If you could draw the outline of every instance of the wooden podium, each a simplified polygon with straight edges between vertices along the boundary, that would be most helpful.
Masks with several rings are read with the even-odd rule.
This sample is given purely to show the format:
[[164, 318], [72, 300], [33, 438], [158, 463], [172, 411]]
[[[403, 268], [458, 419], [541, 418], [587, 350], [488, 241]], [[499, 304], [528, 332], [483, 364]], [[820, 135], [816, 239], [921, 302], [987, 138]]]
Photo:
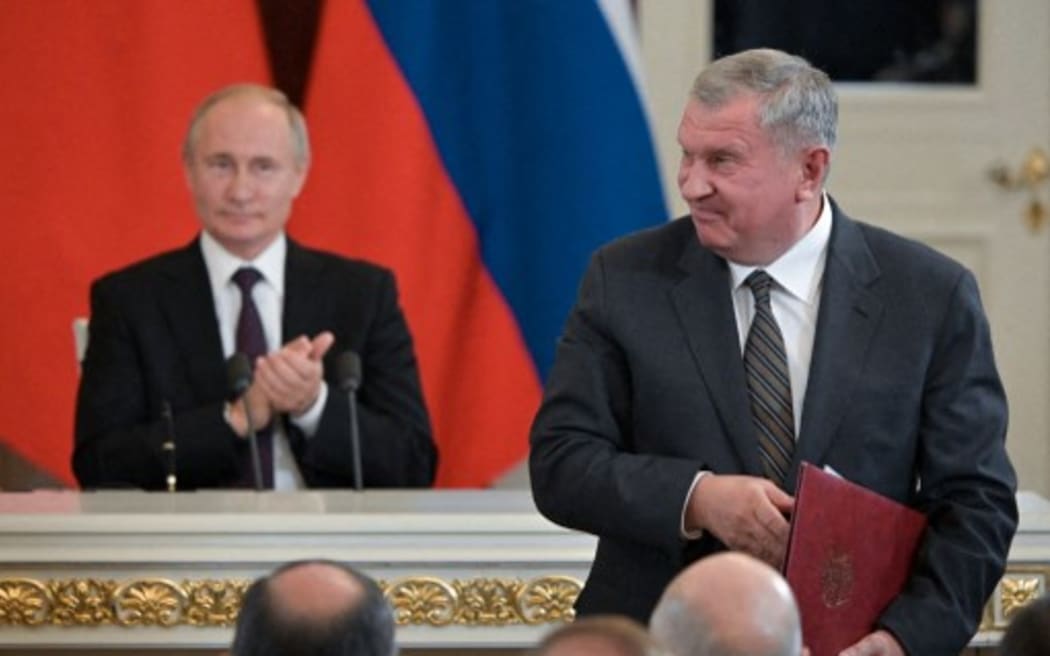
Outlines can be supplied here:
[[[555, 526], [537, 514], [528, 490], [472, 491], [427, 491], [313, 492], [291, 493], [217, 492], [177, 493], [44, 491], [0, 494], [0, 654], [87, 654], [122, 653], [215, 654], [229, 645], [242, 593], [250, 581], [287, 560], [322, 557], [350, 562], [377, 578], [396, 612], [402, 656], [417, 654], [522, 654], [552, 627], [571, 618], [571, 608], [592, 560], [595, 538]], [[1020, 493], [1021, 525], [1011, 549], [1009, 567], [989, 603], [973, 647], [995, 645], [1013, 612], [1046, 591], [1050, 577], [1050, 502], [1034, 494]]]

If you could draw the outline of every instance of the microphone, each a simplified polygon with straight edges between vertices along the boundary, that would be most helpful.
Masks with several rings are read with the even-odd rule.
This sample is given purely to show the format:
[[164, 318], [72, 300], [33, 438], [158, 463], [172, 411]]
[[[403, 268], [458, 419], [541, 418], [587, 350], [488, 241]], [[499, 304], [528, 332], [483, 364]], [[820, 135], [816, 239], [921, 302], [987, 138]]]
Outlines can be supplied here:
[[363, 480], [356, 393], [362, 381], [363, 376], [361, 359], [356, 352], [349, 350], [339, 355], [335, 364], [337, 387], [348, 395], [350, 418], [350, 441], [352, 460], [352, 473], [353, 489], [358, 490], [363, 490]]
[[176, 492], [176, 464], [175, 451], [176, 447], [175, 432], [172, 409], [168, 399], [162, 399], [162, 417], [165, 423], [166, 433], [166, 438], [162, 445], [162, 450], [166, 452], [166, 464], [167, 472], [166, 479], [167, 490], [170, 492]]
[[227, 387], [229, 391], [231, 401], [240, 397], [250, 386], [253, 374], [251, 362], [247, 355], [240, 353], [234, 353], [227, 361], [226, 371], [227, 377]]
[[256, 490], [263, 490], [263, 481], [261, 461], [256, 430], [253, 421], [249, 403], [245, 393], [251, 384], [253, 374], [251, 361], [248, 356], [239, 352], [231, 355], [227, 362], [226, 368], [228, 389], [232, 400], [240, 399], [244, 407], [244, 412], [248, 429], [248, 436], [253, 473], [253, 481]]

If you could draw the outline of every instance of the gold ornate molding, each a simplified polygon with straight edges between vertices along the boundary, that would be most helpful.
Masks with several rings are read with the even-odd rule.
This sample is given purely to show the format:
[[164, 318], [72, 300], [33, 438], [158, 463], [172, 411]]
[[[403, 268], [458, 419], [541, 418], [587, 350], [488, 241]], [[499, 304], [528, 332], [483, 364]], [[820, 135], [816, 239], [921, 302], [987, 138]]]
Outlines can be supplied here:
[[[0, 578], [0, 626], [74, 626], [173, 627], [183, 625], [201, 627], [232, 626], [250, 581], [241, 579], [176, 581], [159, 578], [140, 579], [121, 582], [86, 578], [39, 580], [28, 578]], [[564, 576], [547, 576], [529, 580], [484, 578], [446, 581], [433, 577], [413, 577], [378, 583], [393, 607], [398, 625], [426, 625], [438, 627], [448, 625], [497, 626], [520, 624], [534, 625], [572, 620], [572, 607], [582, 587], [578, 580]]]
[[992, 598], [986, 606], [979, 629], [981, 631], [1001, 631], [1005, 629], [1013, 615], [1026, 604], [1045, 593], [1050, 579], [1050, 566], [1039, 565], [1033, 566], [1018, 566], [1009, 567], [997, 586]]
[[[23, 577], [0, 578], [0, 626], [38, 626], [77, 627], [113, 625], [127, 627], [232, 627], [250, 581], [242, 579], [173, 581], [162, 577], [122, 581], [81, 578], [41, 580]], [[378, 582], [390, 602], [398, 625], [472, 626], [539, 625], [573, 620], [573, 605], [582, 587], [581, 581], [571, 577], [554, 575], [529, 580], [488, 578], [446, 580], [425, 576]], [[980, 631], [1002, 631], [1019, 608], [1048, 591], [1050, 565], [1009, 567], [984, 611]]]
[[548, 576], [525, 581], [518, 579], [486, 579], [454, 580], [450, 583], [431, 577], [408, 578], [392, 582], [380, 581], [380, 586], [393, 607], [398, 625], [409, 624], [439, 626], [454, 624], [463, 625], [498, 626], [517, 624], [533, 625], [572, 620], [574, 616], [573, 605], [582, 587], [578, 580], [564, 576]]

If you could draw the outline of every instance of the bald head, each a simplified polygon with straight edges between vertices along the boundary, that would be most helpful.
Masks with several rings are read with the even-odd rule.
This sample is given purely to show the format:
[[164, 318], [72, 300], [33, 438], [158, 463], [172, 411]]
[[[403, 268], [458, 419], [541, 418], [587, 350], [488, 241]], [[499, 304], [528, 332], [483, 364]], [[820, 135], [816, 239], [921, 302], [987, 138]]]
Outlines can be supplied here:
[[801, 651], [801, 630], [797, 607], [789, 587], [781, 575], [763, 562], [740, 553], [721, 553], [701, 559], [679, 574], [666, 589], [651, 618], [650, 627], [653, 636], [674, 653], [701, 656], [797, 656]]
[[270, 577], [269, 592], [273, 601], [273, 608], [276, 614], [294, 621], [327, 621], [359, 605], [366, 594], [365, 588], [357, 578], [343, 568], [332, 563], [318, 561], [305, 563], [279, 572]]
[[269, 576], [257, 579], [248, 590], [238, 617], [231, 652], [232, 656], [392, 656], [396, 653], [392, 610], [375, 581], [344, 564], [323, 560], [289, 562]]

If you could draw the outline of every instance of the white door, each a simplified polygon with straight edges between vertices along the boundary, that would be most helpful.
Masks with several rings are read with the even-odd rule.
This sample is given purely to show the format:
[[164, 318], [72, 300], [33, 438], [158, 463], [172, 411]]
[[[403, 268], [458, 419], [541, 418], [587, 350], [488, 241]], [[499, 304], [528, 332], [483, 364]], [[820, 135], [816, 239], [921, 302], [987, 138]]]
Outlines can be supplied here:
[[[991, 181], [988, 171], [996, 163], [1004, 164], [1013, 176], [1034, 147], [1050, 152], [1050, 4], [1045, 0], [978, 0], [978, 83], [972, 86], [900, 85], [853, 83], [840, 85], [840, 132], [828, 189], [850, 214], [927, 243], [963, 262], [976, 273], [992, 326], [997, 358], [1010, 403], [1009, 451], [1019, 475], [1021, 487], [1050, 496], [1050, 247], [1050, 225], [1033, 232], [1025, 218], [1033, 196], [1026, 190], [1007, 191]], [[712, 11], [709, 0], [660, 0], [639, 5], [639, 17], [650, 105], [668, 196], [677, 215], [686, 212], [673, 184], [678, 154], [675, 133], [689, 85], [698, 70], [710, 57]], [[1037, 190], [1039, 202], [1049, 209], [1046, 181]]]

